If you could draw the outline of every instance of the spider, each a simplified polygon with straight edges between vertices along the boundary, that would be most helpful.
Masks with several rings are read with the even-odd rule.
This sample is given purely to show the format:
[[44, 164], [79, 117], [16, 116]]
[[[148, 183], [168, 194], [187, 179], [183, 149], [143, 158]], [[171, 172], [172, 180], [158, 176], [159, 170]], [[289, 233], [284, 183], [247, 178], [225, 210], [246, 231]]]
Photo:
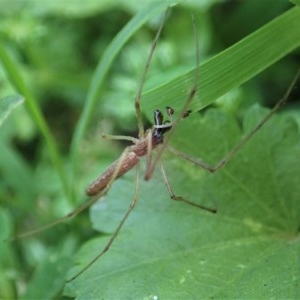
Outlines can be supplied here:
[[[166, 148], [176, 155], [210, 172], [216, 172], [227, 164], [235, 155], [260, 129], [272, 116], [279, 107], [285, 103], [300, 73], [299, 71], [283, 98], [279, 100], [272, 110], [237, 144], [215, 165], [208, 164], [202, 160], [190, 156], [170, 146], [169, 141], [179, 122], [188, 117], [191, 113], [189, 107], [197, 92], [199, 57], [198, 42], [196, 37], [196, 60], [195, 82], [189, 93], [177, 118], [173, 120], [174, 109], [170, 107], [166, 107], [166, 112], [168, 119], [164, 120], [163, 113], [157, 109], [154, 112], [154, 125], [145, 132], [142, 120], [142, 114], [140, 106], [142, 91], [145, 80], [158, 40], [169, 12], [167, 11], [156, 35], [152, 43], [135, 100], [135, 108], [139, 132], [138, 138], [127, 136], [112, 136], [103, 134], [102, 136], [107, 139], [122, 140], [130, 141], [133, 144], [125, 148], [120, 157], [116, 160], [87, 187], [86, 194], [92, 197], [92, 204], [107, 193], [116, 179], [120, 177], [130, 170], [138, 165], [142, 157], [146, 156], [146, 170], [144, 176], [145, 181], [150, 180], [155, 168], [159, 163], [163, 179], [171, 199], [176, 201], [180, 201], [207, 211], [211, 213], [217, 213], [216, 209], [199, 204], [185, 198], [174, 193], [164, 167], [161, 161], [161, 157]], [[137, 171], [135, 192], [132, 200], [122, 219], [102, 251], [97, 254], [87, 265], [67, 281], [70, 282], [79, 276], [89, 268], [102, 256], [107, 252], [119, 233], [126, 220], [135, 207], [139, 199], [138, 195], [139, 175]], [[194, 17], [192, 16], [195, 37], [197, 36]], [[153, 160], [152, 153], [155, 149], [157, 153]], [[89, 201], [88, 206], [91, 204]]]

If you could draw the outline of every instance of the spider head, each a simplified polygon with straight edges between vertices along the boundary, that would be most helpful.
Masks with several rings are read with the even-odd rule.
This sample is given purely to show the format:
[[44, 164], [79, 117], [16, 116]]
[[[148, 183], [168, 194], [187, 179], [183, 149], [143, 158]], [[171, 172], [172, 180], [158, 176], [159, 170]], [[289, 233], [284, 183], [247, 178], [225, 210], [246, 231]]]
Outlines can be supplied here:
[[[173, 125], [173, 121], [172, 117], [174, 113], [174, 109], [168, 106], [167, 108], [166, 106], [166, 111], [169, 118], [168, 120], [164, 121], [164, 117], [162, 112], [160, 110], [156, 109], [154, 112], [154, 127], [152, 137], [157, 141], [159, 141], [156, 143], [163, 143], [163, 138], [165, 133], [171, 129]], [[182, 118], [188, 117], [191, 112], [190, 110], [183, 112]]]

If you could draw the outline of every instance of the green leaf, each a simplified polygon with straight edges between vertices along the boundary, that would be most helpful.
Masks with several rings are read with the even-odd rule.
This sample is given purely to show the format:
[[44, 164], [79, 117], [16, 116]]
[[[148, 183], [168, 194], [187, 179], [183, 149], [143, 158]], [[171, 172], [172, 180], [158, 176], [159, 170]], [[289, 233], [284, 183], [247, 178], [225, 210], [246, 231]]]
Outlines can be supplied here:
[[[51, 259], [45, 261], [41, 264], [39, 264], [37, 269], [34, 275], [26, 292], [20, 299], [54, 299], [59, 295], [61, 290], [63, 286], [63, 279], [67, 271], [70, 266], [70, 261], [68, 257], [61, 257], [52, 255]], [[48, 282], [47, 286], [44, 282]]]
[[[65, 294], [81, 299], [100, 297], [104, 299], [159, 299], [239, 298], [238, 299], [299, 298], [299, 223], [300, 213], [298, 204], [300, 191], [299, 180], [300, 161], [299, 156], [299, 129], [293, 118], [288, 115], [279, 115], [274, 117], [252, 138], [226, 166], [217, 173], [211, 174], [178, 158], [165, 153], [163, 158], [174, 192], [190, 200], [219, 209], [215, 215], [185, 204], [176, 202], [170, 200], [158, 170], [149, 182], [140, 181], [139, 202], [108, 252], [83, 274], [66, 286]], [[173, 140], [173, 145], [190, 155], [201, 157], [211, 163], [215, 163], [229, 151], [245, 133], [252, 129], [267, 112], [256, 105], [248, 111], [243, 122], [243, 128], [230, 116], [216, 109], [209, 109], [202, 117], [196, 113], [177, 127]], [[111, 234], [124, 214], [134, 194], [134, 171], [117, 180], [104, 199], [92, 208], [91, 216], [96, 229]], [[86, 243], [77, 256], [77, 265], [70, 276], [80, 270], [103, 249], [109, 238], [103, 236]]]
[[22, 103], [23, 103], [24, 99], [25, 98], [20, 95], [15, 95], [11, 96], [8, 96], [3, 99], [0, 100], [0, 127], [6, 118], [12, 111], [13, 109]]
[[298, 0], [292, 0], [291, 2], [299, 6], [300, 5], [300, 1]]
[[[197, 97], [193, 101], [191, 107], [192, 111], [197, 111], [208, 105], [232, 89], [244, 83], [295, 49], [300, 46], [300, 7], [294, 7], [251, 34], [232, 46], [201, 64], [199, 70], [199, 81], [197, 84]], [[154, 109], [172, 105], [176, 109], [181, 108], [186, 99], [189, 92], [195, 81], [195, 66], [193, 69], [181, 74], [175, 78], [166, 82], [165, 81], [151, 89], [144, 92], [141, 105], [144, 112], [152, 119], [152, 113]]]

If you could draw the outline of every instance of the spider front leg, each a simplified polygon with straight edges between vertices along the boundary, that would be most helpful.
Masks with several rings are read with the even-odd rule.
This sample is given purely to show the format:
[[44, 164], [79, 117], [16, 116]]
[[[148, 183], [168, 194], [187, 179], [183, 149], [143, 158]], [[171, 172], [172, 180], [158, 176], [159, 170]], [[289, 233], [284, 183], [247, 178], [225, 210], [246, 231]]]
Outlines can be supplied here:
[[109, 140], [119, 140], [123, 141], [125, 140], [130, 141], [135, 144], [138, 142], [138, 139], [135, 138], [130, 136], [116, 135], [110, 135], [103, 133], [102, 134], [101, 133], [102, 137], [103, 138]]
[[[183, 107], [182, 107], [178, 116], [173, 122], [172, 120], [168, 130], [168, 134], [163, 143], [158, 151], [155, 159], [152, 164], [147, 165], [147, 169], [144, 178], [147, 182], [151, 178], [154, 171], [156, 165], [159, 161], [164, 151], [168, 146], [171, 138], [176, 128], [181, 120], [189, 116], [192, 111], [188, 108], [195, 97], [197, 92], [197, 87], [199, 79], [199, 66], [200, 62], [199, 51], [199, 44], [197, 36], [197, 31], [195, 19], [192, 13], [192, 18], [194, 34], [195, 38], [196, 54], [196, 61], [195, 78], [194, 83], [184, 103]], [[169, 118], [173, 113], [173, 109], [167, 107]]]
[[139, 138], [142, 138], [144, 135], [144, 128], [142, 118], [142, 114], [140, 105], [143, 88], [145, 81], [152, 59], [154, 53], [160, 36], [162, 31], [169, 12], [169, 8], [167, 8], [162, 21], [154, 39], [151, 45], [150, 51], [143, 71], [137, 94], [135, 100], [135, 107], [136, 115], [138, 126], [139, 134]]

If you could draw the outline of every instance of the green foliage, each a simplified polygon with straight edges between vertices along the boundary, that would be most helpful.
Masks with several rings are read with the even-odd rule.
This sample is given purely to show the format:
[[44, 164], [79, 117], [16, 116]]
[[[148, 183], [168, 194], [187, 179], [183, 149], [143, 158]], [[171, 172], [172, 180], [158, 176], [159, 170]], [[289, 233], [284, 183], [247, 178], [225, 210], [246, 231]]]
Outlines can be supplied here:
[[19, 95], [14, 95], [16, 96], [8, 96], [0, 101], [0, 126], [1, 126], [3, 122], [14, 108], [19, 105], [24, 101], [24, 99], [23, 97]]
[[[300, 16], [300, 9], [296, 7], [287, 12], [227, 49], [204, 62], [199, 71], [201, 79], [198, 83], [198, 96], [191, 106], [193, 110], [199, 110], [211, 103], [233, 88], [242, 84], [294, 49], [299, 46], [300, 34], [298, 29]], [[152, 111], [156, 106], [164, 107], [168, 104], [171, 98], [174, 107], [181, 107], [184, 99], [195, 79], [195, 66], [191, 69], [169, 82], [162, 84], [144, 94], [144, 106], [145, 111]], [[170, 92], [167, 97], [164, 97], [166, 90]]]
[[[156, 295], [160, 298], [256, 298], [297, 298], [299, 290], [297, 289], [299, 245], [297, 241], [299, 222], [298, 196], [300, 191], [299, 184], [299, 128], [292, 118], [279, 116], [270, 121], [239, 153], [223, 170], [215, 174], [208, 174], [196, 167], [175, 158], [167, 160], [169, 176], [176, 193], [203, 204], [217, 207], [218, 213], [214, 215], [186, 205], [170, 201], [163, 182], [157, 172], [150, 183], [141, 182], [140, 201], [109, 252], [87, 271], [67, 286], [67, 293], [80, 299], [91, 298], [101, 295], [104, 299], [116, 299], [121, 295], [125, 299], [152, 299]], [[225, 154], [241, 137], [241, 128], [231, 116], [214, 109], [207, 111], [202, 118], [198, 114], [178, 128], [176, 145], [191, 155], [200, 155], [211, 162], [215, 162]], [[134, 185], [134, 173], [119, 180], [104, 200], [92, 208], [91, 217], [95, 228], [110, 233], [114, 230], [133, 197]], [[86, 243], [77, 256], [77, 271], [96, 255], [105, 244], [109, 238], [101, 237]], [[266, 112], [257, 106], [248, 111], [243, 121], [243, 132], [247, 132], [259, 121]]]
[[[174, 146], [188, 154], [214, 164], [267, 113], [252, 103], [263, 102], [272, 105], [283, 95], [299, 66], [296, 55], [286, 55], [299, 46], [299, 8], [284, 1], [264, 1], [263, 7], [273, 7], [262, 15], [262, 4], [259, 0], [236, 2], [200, 1], [150, 1], [139, 6], [133, 1], [95, 1], [49, 2], [26, 1], [0, 2], [0, 81], [0, 123], [6, 117], [0, 128], [0, 210], [1, 240], [53, 221], [65, 215], [87, 200], [84, 194], [84, 187], [119, 155], [125, 145], [100, 139], [99, 122], [102, 132], [131, 135], [137, 128], [133, 102], [153, 37], [161, 21], [160, 16], [168, 5], [175, 5], [166, 23], [147, 77], [141, 102], [143, 113], [151, 121], [153, 108], [163, 108], [166, 104], [180, 110], [195, 79], [195, 43], [190, 11], [195, 15], [200, 47], [200, 76], [197, 95], [192, 104], [193, 114], [178, 126], [171, 141]], [[83, 275], [66, 285], [65, 280], [81, 268], [100, 251], [110, 237], [133, 197], [135, 178], [134, 170], [116, 181], [107, 196], [87, 213], [77, 216], [70, 224], [58, 226], [39, 235], [4, 243], [0, 253], [0, 298], [56, 299], [62, 295], [83, 298], [158, 298], [297, 298], [299, 275], [297, 264], [299, 249], [298, 237], [299, 215], [297, 200], [299, 193], [299, 107], [291, 95], [285, 112], [279, 113], [248, 143], [226, 167], [216, 174], [210, 174], [166, 152], [163, 159], [175, 193], [219, 210], [216, 216], [170, 200], [158, 169], [149, 183], [142, 180], [144, 168], [141, 163], [139, 202], [109, 252]], [[5, 98], [16, 93], [25, 97], [24, 106], [11, 110], [21, 98]], [[220, 107], [196, 113], [201, 109], [212, 103]], [[82, 245], [74, 265], [73, 253]], [[253, 77], [269, 67], [263, 74]]]

